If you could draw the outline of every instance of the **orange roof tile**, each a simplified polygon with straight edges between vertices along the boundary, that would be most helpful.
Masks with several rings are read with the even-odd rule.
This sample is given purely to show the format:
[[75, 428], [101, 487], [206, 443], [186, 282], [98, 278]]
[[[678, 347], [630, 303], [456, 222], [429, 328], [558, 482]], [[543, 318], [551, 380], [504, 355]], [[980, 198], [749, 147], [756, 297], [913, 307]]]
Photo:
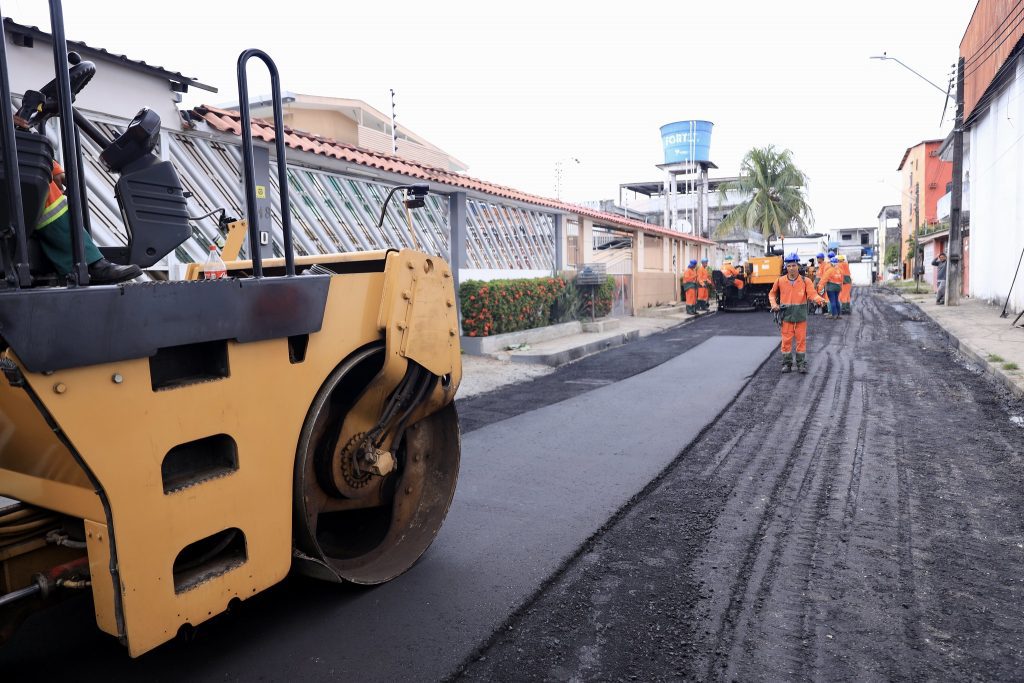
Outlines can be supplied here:
[[[388, 172], [475, 191], [503, 198], [544, 207], [567, 213], [581, 215], [615, 227], [640, 230], [646, 233], [672, 237], [703, 244], [715, 244], [711, 240], [681, 233], [620, 216], [523, 192], [518, 190], [423, 164], [371, 151], [324, 137], [285, 127], [285, 144], [291, 148], [366, 166]], [[240, 112], [221, 109], [208, 105], [202, 105], [191, 112], [192, 118], [204, 121], [216, 130], [241, 137]], [[273, 123], [254, 118], [250, 121], [253, 138], [269, 142], [276, 141]]]

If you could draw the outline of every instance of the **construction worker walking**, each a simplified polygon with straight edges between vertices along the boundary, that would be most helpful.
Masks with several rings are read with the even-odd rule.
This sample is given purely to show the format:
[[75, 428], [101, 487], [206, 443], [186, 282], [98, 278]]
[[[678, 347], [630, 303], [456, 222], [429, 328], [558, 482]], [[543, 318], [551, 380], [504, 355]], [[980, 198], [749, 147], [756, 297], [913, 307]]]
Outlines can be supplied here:
[[684, 272], [682, 278], [684, 298], [686, 306], [686, 313], [692, 315], [697, 314], [697, 298], [698, 280], [696, 267], [697, 265], [697, 260], [690, 260], [688, 266]]
[[842, 274], [838, 267], [838, 259], [830, 251], [830, 257], [828, 266], [822, 270], [818, 291], [820, 295], [828, 295], [829, 315], [830, 319], [840, 319], [840, 309], [839, 296], [842, 286]]
[[697, 311], [706, 311], [710, 310], [709, 303], [709, 297], [710, 291], [713, 286], [712, 282], [711, 273], [708, 267], [708, 258], [704, 256], [696, 270], [697, 274]]
[[850, 314], [852, 311], [852, 303], [851, 299], [852, 289], [852, 278], [847, 256], [841, 253], [838, 257], [838, 267], [843, 276], [839, 298], [841, 314]]
[[799, 273], [800, 261], [796, 253], [792, 253], [785, 258], [786, 274], [778, 278], [773, 285], [768, 297], [772, 312], [776, 313], [781, 329], [781, 351], [783, 358], [782, 372], [791, 372], [794, 363], [793, 349], [795, 341], [795, 359], [797, 371], [805, 375], [807, 371], [806, 350], [807, 322], [809, 303], [824, 303], [823, 298], [817, 294], [810, 279]]

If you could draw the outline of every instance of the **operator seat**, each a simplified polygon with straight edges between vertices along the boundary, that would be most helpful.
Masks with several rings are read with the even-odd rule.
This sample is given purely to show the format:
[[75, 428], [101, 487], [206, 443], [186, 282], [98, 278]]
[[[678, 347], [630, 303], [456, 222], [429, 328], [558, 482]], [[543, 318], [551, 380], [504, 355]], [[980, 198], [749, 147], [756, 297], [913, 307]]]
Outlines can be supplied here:
[[100, 250], [107, 259], [118, 264], [135, 264], [142, 268], [150, 267], [189, 238], [191, 233], [185, 193], [174, 166], [168, 161], [162, 161], [153, 153], [159, 141], [161, 125], [159, 114], [147, 108], [142, 108], [123, 132], [102, 151], [99, 157], [109, 170], [121, 175], [115, 186], [115, 192], [129, 238], [128, 245], [123, 247], [101, 247]]

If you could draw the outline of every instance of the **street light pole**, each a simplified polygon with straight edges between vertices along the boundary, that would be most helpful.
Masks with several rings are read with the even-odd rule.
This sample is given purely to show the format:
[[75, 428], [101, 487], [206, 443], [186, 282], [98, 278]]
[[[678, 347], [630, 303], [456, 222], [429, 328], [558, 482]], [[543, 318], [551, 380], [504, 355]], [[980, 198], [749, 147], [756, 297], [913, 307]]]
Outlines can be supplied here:
[[952, 97], [947, 90], [946, 90], [907, 65], [900, 60], [884, 53], [879, 56], [871, 56], [870, 59], [876, 59], [884, 61], [893, 61], [900, 65], [924, 81], [944, 94], [948, 98], [952, 99]]

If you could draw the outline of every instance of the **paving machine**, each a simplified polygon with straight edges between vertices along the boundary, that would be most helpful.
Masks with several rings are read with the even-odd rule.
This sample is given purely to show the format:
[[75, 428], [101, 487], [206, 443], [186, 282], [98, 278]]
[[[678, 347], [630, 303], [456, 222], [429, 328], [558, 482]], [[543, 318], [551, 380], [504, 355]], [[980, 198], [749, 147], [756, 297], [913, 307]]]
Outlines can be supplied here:
[[[90, 286], [83, 248], [88, 218], [79, 134], [89, 135], [104, 149], [102, 160], [118, 177], [116, 192], [130, 239], [125, 247], [104, 254], [117, 262], [151, 265], [191, 235], [182, 186], [173, 166], [153, 154], [161, 129], [155, 113], [145, 110], [113, 141], [73, 110], [73, 99], [95, 73], [95, 66], [67, 54], [60, 0], [50, 0], [56, 78], [38, 91], [26, 93], [21, 110], [31, 129], [16, 131], [9, 106], [2, 114], [0, 244], [4, 270], [0, 295], [0, 643], [29, 614], [69, 595], [90, 593], [98, 627], [122, 641], [133, 658], [173, 638], [183, 626], [199, 624], [280, 581], [293, 569], [328, 581], [378, 585], [408, 569], [430, 545], [446, 515], [459, 474], [460, 440], [454, 397], [462, 375], [452, 270], [442, 258], [410, 250], [295, 257], [292, 243], [279, 79], [272, 60], [258, 49], [244, 52], [238, 62], [241, 121], [249, 121], [245, 66], [252, 56], [264, 61], [271, 75], [284, 249], [283, 258], [261, 258], [251, 130], [243, 124], [243, 167], [248, 216], [248, 259], [227, 262], [228, 278]], [[59, 117], [75, 265], [65, 281], [48, 271], [30, 236], [47, 194], [54, 148], [40, 130], [49, 117]], [[1, 41], [0, 96], [11, 101], [5, 42]]]
[[[773, 255], [752, 258], [733, 274], [717, 270], [713, 271], [712, 277], [716, 293], [719, 311], [732, 312], [765, 310], [769, 308], [768, 295], [774, 282], [783, 272], [783, 256]], [[737, 281], [743, 282], [741, 287]]]
[[[730, 312], [766, 310], [770, 308], [768, 295], [776, 280], [786, 272], [783, 257], [783, 247], [773, 247], [769, 238], [765, 251], [765, 256], [751, 257], [741, 270], [732, 277], [720, 270], [713, 271], [712, 276], [718, 301], [718, 310]], [[743, 281], [743, 287], [738, 287], [733, 282], [738, 279]], [[801, 264], [801, 275], [806, 271]]]

